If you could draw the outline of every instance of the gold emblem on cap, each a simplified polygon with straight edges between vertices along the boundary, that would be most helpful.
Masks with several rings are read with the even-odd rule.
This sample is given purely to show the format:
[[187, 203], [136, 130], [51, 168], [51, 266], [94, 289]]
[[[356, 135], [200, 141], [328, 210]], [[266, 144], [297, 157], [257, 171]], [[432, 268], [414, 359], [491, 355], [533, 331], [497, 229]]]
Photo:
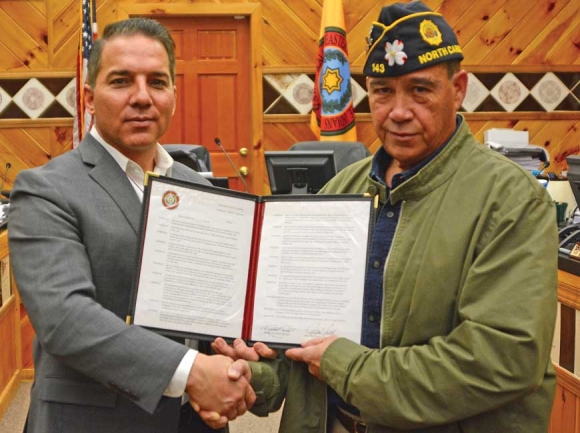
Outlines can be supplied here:
[[441, 33], [439, 29], [433, 21], [429, 20], [423, 20], [420, 25], [420, 29], [419, 30], [422, 37], [425, 41], [431, 45], [436, 46], [442, 44], [442, 37]]

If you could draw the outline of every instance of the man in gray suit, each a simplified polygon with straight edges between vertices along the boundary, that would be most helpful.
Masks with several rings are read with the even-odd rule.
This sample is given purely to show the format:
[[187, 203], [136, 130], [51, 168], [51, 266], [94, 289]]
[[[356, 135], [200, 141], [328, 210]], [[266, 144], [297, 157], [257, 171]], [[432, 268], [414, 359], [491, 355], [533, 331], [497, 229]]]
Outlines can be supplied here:
[[177, 432], [182, 393], [186, 390], [194, 406], [217, 413], [212, 426], [224, 427], [228, 420], [244, 413], [254, 402], [255, 396], [247, 380], [248, 364], [219, 355], [209, 356], [139, 327], [125, 324], [129, 309], [131, 287], [136, 261], [144, 172], [149, 171], [199, 183], [208, 183], [201, 176], [171, 159], [157, 142], [166, 130], [175, 109], [175, 60], [173, 40], [165, 28], [155, 21], [138, 18], [110, 24], [93, 47], [89, 61], [89, 83], [84, 90], [87, 107], [95, 119], [95, 126], [78, 147], [41, 167], [20, 172], [12, 191], [9, 236], [11, 261], [19, 290], [37, 335], [34, 348], [35, 375], [27, 427], [29, 433], [71, 432], [76, 433], [166, 433]]

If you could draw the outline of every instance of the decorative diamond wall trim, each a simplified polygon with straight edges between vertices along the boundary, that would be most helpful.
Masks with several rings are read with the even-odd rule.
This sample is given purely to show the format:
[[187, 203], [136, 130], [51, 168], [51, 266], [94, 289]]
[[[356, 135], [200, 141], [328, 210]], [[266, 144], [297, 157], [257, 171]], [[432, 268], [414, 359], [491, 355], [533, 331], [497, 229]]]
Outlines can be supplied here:
[[[479, 73], [469, 73], [467, 94], [462, 107], [462, 112], [559, 112], [580, 111], [580, 73], [569, 72], [527, 73]], [[299, 106], [290, 95], [292, 89], [299, 83], [303, 95], [311, 94], [314, 86], [314, 74], [264, 74], [264, 114], [306, 114], [306, 104]], [[363, 84], [365, 80], [363, 74], [352, 74], [351, 81], [353, 88], [355, 113], [369, 113], [368, 97]], [[305, 87], [307, 84], [313, 87], [309, 92]]]
[[[537, 112], [550, 113], [580, 111], [580, 72], [517, 73], [479, 72], [469, 73], [468, 90], [461, 111], [477, 113], [514, 112]], [[74, 114], [74, 78], [51, 78], [41, 77], [32, 79], [10, 78], [0, 79], [0, 119], [27, 119], [73, 118]], [[314, 86], [314, 74], [288, 74], [278, 73], [263, 75], [263, 104], [264, 114], [308, 114], [311, 110], [311, 98]], [[361, 74], [352, 74], [351, 83], [353, 87], [355, 113], [369, 113], [368, 96], [364, 87], [365, 77]]]
[[[75, 78], [51, 78], [41, 77], [26, 79], [0, 79], [0, 119], [45, 119], [74, 117], [74, 96]], [[72, 99], [70, 95], [71, 88], [73, 93]]]

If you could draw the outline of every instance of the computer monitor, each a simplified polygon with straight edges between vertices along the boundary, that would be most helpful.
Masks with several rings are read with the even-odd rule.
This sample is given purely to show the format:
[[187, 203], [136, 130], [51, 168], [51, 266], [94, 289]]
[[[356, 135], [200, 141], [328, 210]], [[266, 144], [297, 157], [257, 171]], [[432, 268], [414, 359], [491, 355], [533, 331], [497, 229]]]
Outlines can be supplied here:
[[298, 194], [317, 193], [330, 179], [336, 175], [337, 170], [333, 150], [304, 150], [300, 151], [265, 151], [265, 161], [272, 194]]

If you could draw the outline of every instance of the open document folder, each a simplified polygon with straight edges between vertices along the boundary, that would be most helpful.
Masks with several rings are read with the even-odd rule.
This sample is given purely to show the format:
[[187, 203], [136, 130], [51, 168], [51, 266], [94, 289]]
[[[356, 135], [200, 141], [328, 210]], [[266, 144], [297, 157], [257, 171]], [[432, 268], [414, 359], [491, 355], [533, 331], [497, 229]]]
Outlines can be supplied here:
[[263, 341], [275, 346], [296, 345], [308, 339], [336, 334], [360, 343], [365, 274], [369, 245], [369, 235], [374, 221], [375, 199], [358, 195], [294, 195], [260, 196], [185, 182], [165, 177], [149, 175], [144, 196], [139, 259], [133, 291], [133, 310], [129, 322], [166, 334], [194, 338], [243, 338], [249, 341]]

